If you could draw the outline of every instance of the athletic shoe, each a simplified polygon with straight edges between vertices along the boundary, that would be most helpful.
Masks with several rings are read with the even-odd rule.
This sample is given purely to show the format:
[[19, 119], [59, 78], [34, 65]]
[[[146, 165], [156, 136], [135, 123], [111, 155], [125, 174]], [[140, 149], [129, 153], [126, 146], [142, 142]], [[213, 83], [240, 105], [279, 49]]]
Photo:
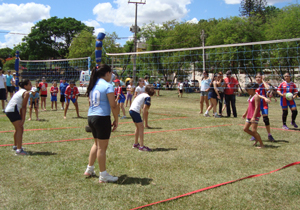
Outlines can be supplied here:
[[63, 106], [62, 108], [61, 106], [61, 110], [64, 110]]
[[283, 125], [282, 128], [283, 129], [289, 130], [289, 128], [285, 125]]
[[88, 165], [86, 170], [84, 174], [84, 175], [89, 177], [92, 176], [96, 176], [96, 174], [94, 170], [94, 166], [90, 166]]
[[294, 122], [295, 123], [291, 122], [291, 126], [292, 125], [295, 127], [293, 128], [298, 128], [297, 124]]
[[271, 134], [268, 135], [268, 140], [272, 142], [276, 141], [275, 140]]
[[118, 181], [118, 177], [115, 177], [111, 175], [106, 172], [100, 172], [99, 179], [99, 183], [103, 183], [114, 182]]
[[126, 116], [124, 116], [119, 119], [126, 119]]
[[139, 147], [139, 151], [143, 152], [144, 151], [149, 152], [153, 151], [148, 147], [144, 146], [143, 147]]
[[221, 116], [217, 114], [213, 117], [217, 118], [221, 118]]
[[6, 110], [2, 109], [2, 112], [5, 113], [5, 111]]
[[256, 140], [254, 136], [252, 136], [250, 140], [251, 141], [255, 141]]
[[[17, 150], [17, 146], [13, 146], [12, 151], [16, 151]], [[26, 149], [22, 147], [21, 149], [23, 150]]]
[[17, 150], [15, 155], [28, 155], [27, 151], [26, 153], [22, 148], [21, 151], [18, 152]]
[[211, 116], [207, 113], [206, 115], [206, 113], [202, 116], [209, 117]]
[[137, 144], [133, 144], [132, 148], [135, 149], [139, 149], [140, 145], [138, 142]]

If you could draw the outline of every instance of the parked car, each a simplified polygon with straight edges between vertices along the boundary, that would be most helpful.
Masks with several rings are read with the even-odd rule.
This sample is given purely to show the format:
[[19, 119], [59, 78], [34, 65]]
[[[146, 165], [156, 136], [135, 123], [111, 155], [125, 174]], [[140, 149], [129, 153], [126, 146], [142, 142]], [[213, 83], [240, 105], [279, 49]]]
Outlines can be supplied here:
[[90, 73], [87, 69], [86, 71], [81, 71], [80, 76], [80, 86], [78, 87], [79, 93], [79, 95], [85, 95], [86, 91], [87, 91], [87, 87], [89, 83], [90, 79]]
[[188, 80], [188, 83], [189, 87], [199, 87], [199, 81], [197, 80]]

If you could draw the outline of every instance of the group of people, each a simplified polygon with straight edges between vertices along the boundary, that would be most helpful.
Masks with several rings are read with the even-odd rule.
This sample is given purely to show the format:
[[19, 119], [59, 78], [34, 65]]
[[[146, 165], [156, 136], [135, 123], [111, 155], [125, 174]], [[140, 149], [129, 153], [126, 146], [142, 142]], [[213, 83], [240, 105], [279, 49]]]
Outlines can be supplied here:
[[[94, 138], [94, 142], [90, 151], [88, 164], [84, 175], [89, 176], [96, 176], [94, 164], [97, 158], [100, 170], [99, 179], [99, 183], [108, 182], [116, 182], [119, 178], [109, 174], [106, 170], [106, 152], [109, 142], [111, 132], [117, 129], [118, 125], [121, 106], [120, 104], [125, 102], [119, 78], [112, 80], [113, 76], [111, 68], [108, 65], [102, 64], [98, 67], [93, 69], [89, 85], [87, 88], [87, 95], [89, 98], [88, 123]], [[22, 145], [23, 126], [25, 121], [26, 109], [29, 100], [31, 106], [38, 107], [38, 98], [36, 95], [40, 93], [42, 102], [41, 107], [45, 109], [47, 96], [46, 91], [48, 86], [44, 77], [42, 82], [33, 87], [31, 83], [28, 79], [24, 79], [19, 83], [20, 89], [10, 100], [5, 110], [7, 116], [15, 128], [13, 149], [16, 151], [16, 155], [26, 155], [27, 153], [23, 150]], [[248, 108], [242, 117], [247, 119], [243, 130], [251, 135], [255, 145], [259, 142], [260, 144], [258, 148], [264, 147], [263, 143], [260, 136], [257, 131], [257, 127], [260, 116], [262, 115], [270, 141], [275, 141], [270, 132], [270, 124], [268, 116], [268, 104], [271, 100], [267, 98], [272, 96], [273, 92], [267, 92], [270, 88], [268, 84], [264, 81], [262, 74], [256, 74], [256, 83], [250, 83], [245, 87], [249, 95], [248, 102]], [[144, 127], [147, 126], [148, 112], [151, 105], [151, 98], [155, 93], [154, 86], [146, 83], [143, 78], [139, 78], [137, 87], [133, 91], [133, 85], [131, 80], [129, 90], [135, 96], [133, 102], [130, 104], [129, 113], [135, 125], [135, 135], [132, 148], [143, 152], [153, 151], [144, 144]], [[214, 116], [219, 115], [216, 110], [217, 99], [221, 100], [225, 95], [226, 106], [232, 105], [234, 117], [237, 117], [235, 106], [235, 91], [237, 84], [230, 71], [226, 73], [227, 78], [223, 79], [221, 72], [210, 81], [205, 71], [201, 86], [201, 97], [206, 96], [212, 102], [208, 109], [214, 109]], [[289, 106], [293, 114], [291, 124], [297, 129], [296, 121], [297, 111], [295, 100], [298, 91], [295, 85], [291, 80], [291, 75], [287, 72], [284, 76], [284, 81], [278, 87], [277, 92], [281, 97], [283, 128], [287, 130], [286, 119], [288, 114], [287, 110]], [[62, 109], [67, 110], [70, 100], [77, 105], [78, 90], [75, 85], [74, 80], [67, 84], [64, 79], [58, 88], [55, 81], [50, 89], [51, 97], [55, 102], [55, 97], [60, 91], [61, 95]], [[286, 95], [288, 92], [293, 94], [293, 100], [287, 100]], [[65, 108], [63, 106], [63, 102], [67, 102]], [[115, 90], [112, 84], [113, 80], [115, 84]], [[113, 116], [113, 120], [111, 123], [111, 112]], [[227, 115], [230, 116], [230, 109]], [[64, 116], [66, 116], [66, 110]]]
[[[201, 81], [200, 90], [200, 114], [203, 114], [204, 101], [206, 105], [206, 110], [204, 113], [204, 117], [210, 117], [209, 112], [213, 108], [213, 117], [219, 118], [223, 116], [222, 114], [226, 107], [227, 117], [231, 117], [231, 108], [232, 110], [233, 117], [237, 117], [236, 104], [236, 94], [235, 94], [238, 90], [238, 82], [232, 75], [231, 71], [226, 71], [226, 78], [223, 78], [223, 73], [221, 72], [214, 74], [213, 79], [209, 79], [208, 72], [204, 71], [203, 73], [203, 77]], [[219, 103], [219, 108], [217, 111], [217, 106]], [[225, 98], [225, 104], [223, 103]]]

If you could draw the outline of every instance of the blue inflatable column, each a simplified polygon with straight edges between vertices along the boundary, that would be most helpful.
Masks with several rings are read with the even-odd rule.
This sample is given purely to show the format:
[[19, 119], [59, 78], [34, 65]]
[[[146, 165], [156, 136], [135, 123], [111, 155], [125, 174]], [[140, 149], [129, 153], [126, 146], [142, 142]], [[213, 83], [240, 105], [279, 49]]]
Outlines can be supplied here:
[[95, 46], [95, 54], [96, 62], [96, 66], [99, 66], [101, 64], [102, 56], [102, 47], [103, 43], [102, 42], [105, 37], [106, 34], [105, 34], [101, 32], [100, 32], [97, 37], [96, 43]]
[[16, 74], [16, 78], [15, 82], [16, 88], [15, 88], [17, 92], [19, 89], [19, 51], [16, 51], [16, 52], [15, 56], [16, 55], [15, 64], [14, 68], [15, 67]]

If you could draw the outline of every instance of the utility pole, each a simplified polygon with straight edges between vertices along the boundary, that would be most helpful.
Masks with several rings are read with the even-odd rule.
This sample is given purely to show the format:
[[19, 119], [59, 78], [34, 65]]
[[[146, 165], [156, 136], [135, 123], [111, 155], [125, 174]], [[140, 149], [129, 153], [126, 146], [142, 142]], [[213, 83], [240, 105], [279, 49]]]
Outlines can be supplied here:
[[[134, 52], [138, 51], [137, 50], [137, 33], [139, 29], [137, 25], [137, 12], [138, 4], [146, 4], [146, 0], [128, 0], [128, 3], [134, 3], [136, 7], [135, 8], [135, 26], [130, 28], [130, 32], [131, 30], [134, 34]], [[136, 79], [136, 54], [134, 54], [133, 57], [133, 81], [135, 85]]]
[[203, 50], [203, 71], [205, 71], [205, 48], [204, 50], [205, 44], [205, 39], [206, 35], [204, 31], [205, 30], [202, 30], [201, 35], [202, 44]]

